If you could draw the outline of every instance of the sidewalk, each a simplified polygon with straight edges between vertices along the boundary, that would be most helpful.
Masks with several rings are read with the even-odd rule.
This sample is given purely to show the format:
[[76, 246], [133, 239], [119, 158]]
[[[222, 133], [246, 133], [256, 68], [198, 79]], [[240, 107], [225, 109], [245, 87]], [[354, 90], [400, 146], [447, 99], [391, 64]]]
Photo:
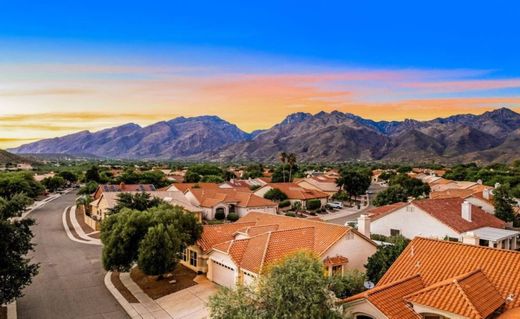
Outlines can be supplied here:
[[151, 299], [132, 279], [129, 273], [120, 273], [119, 277], [122, 283], [139, 302], [137, 303], [128, 302], [114, 285], [111, 280], [111, 271], [105, 277], [105, 284], [107, 288], [126, 311], [131, 318], [172, 319], [204, 319], [209, 318], [209, 313], [207, 307], [208, 298], [215, 293], [218, 289], [216, 285], [203, 276], [199, 276], [194, 279], [198, 284], [155, 300]]
[[[80, 225], [76, 217], [76, 205], [68, 207], [64, 210], [62, 217], [63, 226], [70, 240], [86, 244], [97, 245], [102, 246], [100, 239], [94, 238], [85, 233], [84, 229]], [[68, 224], [70, 220], [70, 225]]]

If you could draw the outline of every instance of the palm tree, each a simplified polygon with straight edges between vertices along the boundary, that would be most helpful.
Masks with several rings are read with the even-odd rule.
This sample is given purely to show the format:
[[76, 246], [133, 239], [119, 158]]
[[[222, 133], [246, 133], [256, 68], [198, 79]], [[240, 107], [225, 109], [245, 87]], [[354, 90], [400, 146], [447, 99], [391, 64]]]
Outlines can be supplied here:
[[295, 153], [291, 153], [287, 155], [287, 161], [289, 165], [289, 182], [293, 181], [292, 180], [292, 170], [297, 161], [296, 155]]
[[288, 154], [284, 152], [282, 152], [281, 154], [280, 152], [279, 158], [282, 163], [282, 170], [283, 178], [283, 182], [285, 182], [285, 164], [287, 160]]

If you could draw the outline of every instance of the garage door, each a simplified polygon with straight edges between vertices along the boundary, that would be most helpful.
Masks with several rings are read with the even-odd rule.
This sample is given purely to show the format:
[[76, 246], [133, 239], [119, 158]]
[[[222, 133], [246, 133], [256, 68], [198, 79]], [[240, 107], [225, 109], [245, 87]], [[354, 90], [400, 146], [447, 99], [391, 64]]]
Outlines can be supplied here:
[[218, 284], [227, 287], [231, 288], [235, 286], [234, 282], [235, 272], [232, 268], [228, 266], [213, 260], [211, 260], [212, 263], [213, 281]]

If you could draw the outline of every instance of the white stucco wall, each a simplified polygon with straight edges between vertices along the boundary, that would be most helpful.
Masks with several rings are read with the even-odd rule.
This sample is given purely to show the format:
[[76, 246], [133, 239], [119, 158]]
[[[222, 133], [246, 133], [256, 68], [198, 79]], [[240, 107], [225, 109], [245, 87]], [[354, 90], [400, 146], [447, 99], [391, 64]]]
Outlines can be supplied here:
[[367, 259], [376, 252], [377, 248], [358, 235], [352, 232], [352, 233], [346, 235], [338, 241], [326, 251], [326, 253], [321, 256], [322, 260], [328, 257], [334, 257], [338, 255], [343, 256], [349, 259], [346, 269], [357, 269], [363, 272], [367, 270], [363, 267], [367, 263]]
[[[410, 239], [412, 239], [417, 236], [429, 237], [442, 239], [446, 236], [455, 238], [459, 238], [460, 234], [456, 232], [419, 208], [411, 204], [401, 208], [387, 215], [375, 220], [371, 220], [371, 233], [390, 236], [390, 230], [395, 229], [400, 230], [402, 235]], [[407, 211], [407, 207], [413, 207], [413, 211]]]
[[469, 197], [465, 199], [472, 204], [481, 208], [488, 213], [493, 214], [494, 214], [495, 210], [494, 206], [487, 202], [477, 197]]

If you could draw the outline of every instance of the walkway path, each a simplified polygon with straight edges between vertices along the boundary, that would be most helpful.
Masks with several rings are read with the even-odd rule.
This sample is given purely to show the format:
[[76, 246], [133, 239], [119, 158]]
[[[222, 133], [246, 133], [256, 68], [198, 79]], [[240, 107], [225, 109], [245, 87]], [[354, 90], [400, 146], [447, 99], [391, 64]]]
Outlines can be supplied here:
[[155, 300], [151, 299], [131, 278], [129, 273], [120, 273], [120, 279], [123, 284], [140, 303], [131, 303], [126, 300], [110, 281], [110, 271], [105, 278], [105, 283], [107, 287], [116, 299], [126, 311], [131, 318], [170, 319], [204, 319], [209, 318], [209, 313], [207, 307], [207, 303], [210, 296], [217, 292], [218, 286], [211, 282], [204, 276], [199, 276], [194, 279], [198, 284]]

